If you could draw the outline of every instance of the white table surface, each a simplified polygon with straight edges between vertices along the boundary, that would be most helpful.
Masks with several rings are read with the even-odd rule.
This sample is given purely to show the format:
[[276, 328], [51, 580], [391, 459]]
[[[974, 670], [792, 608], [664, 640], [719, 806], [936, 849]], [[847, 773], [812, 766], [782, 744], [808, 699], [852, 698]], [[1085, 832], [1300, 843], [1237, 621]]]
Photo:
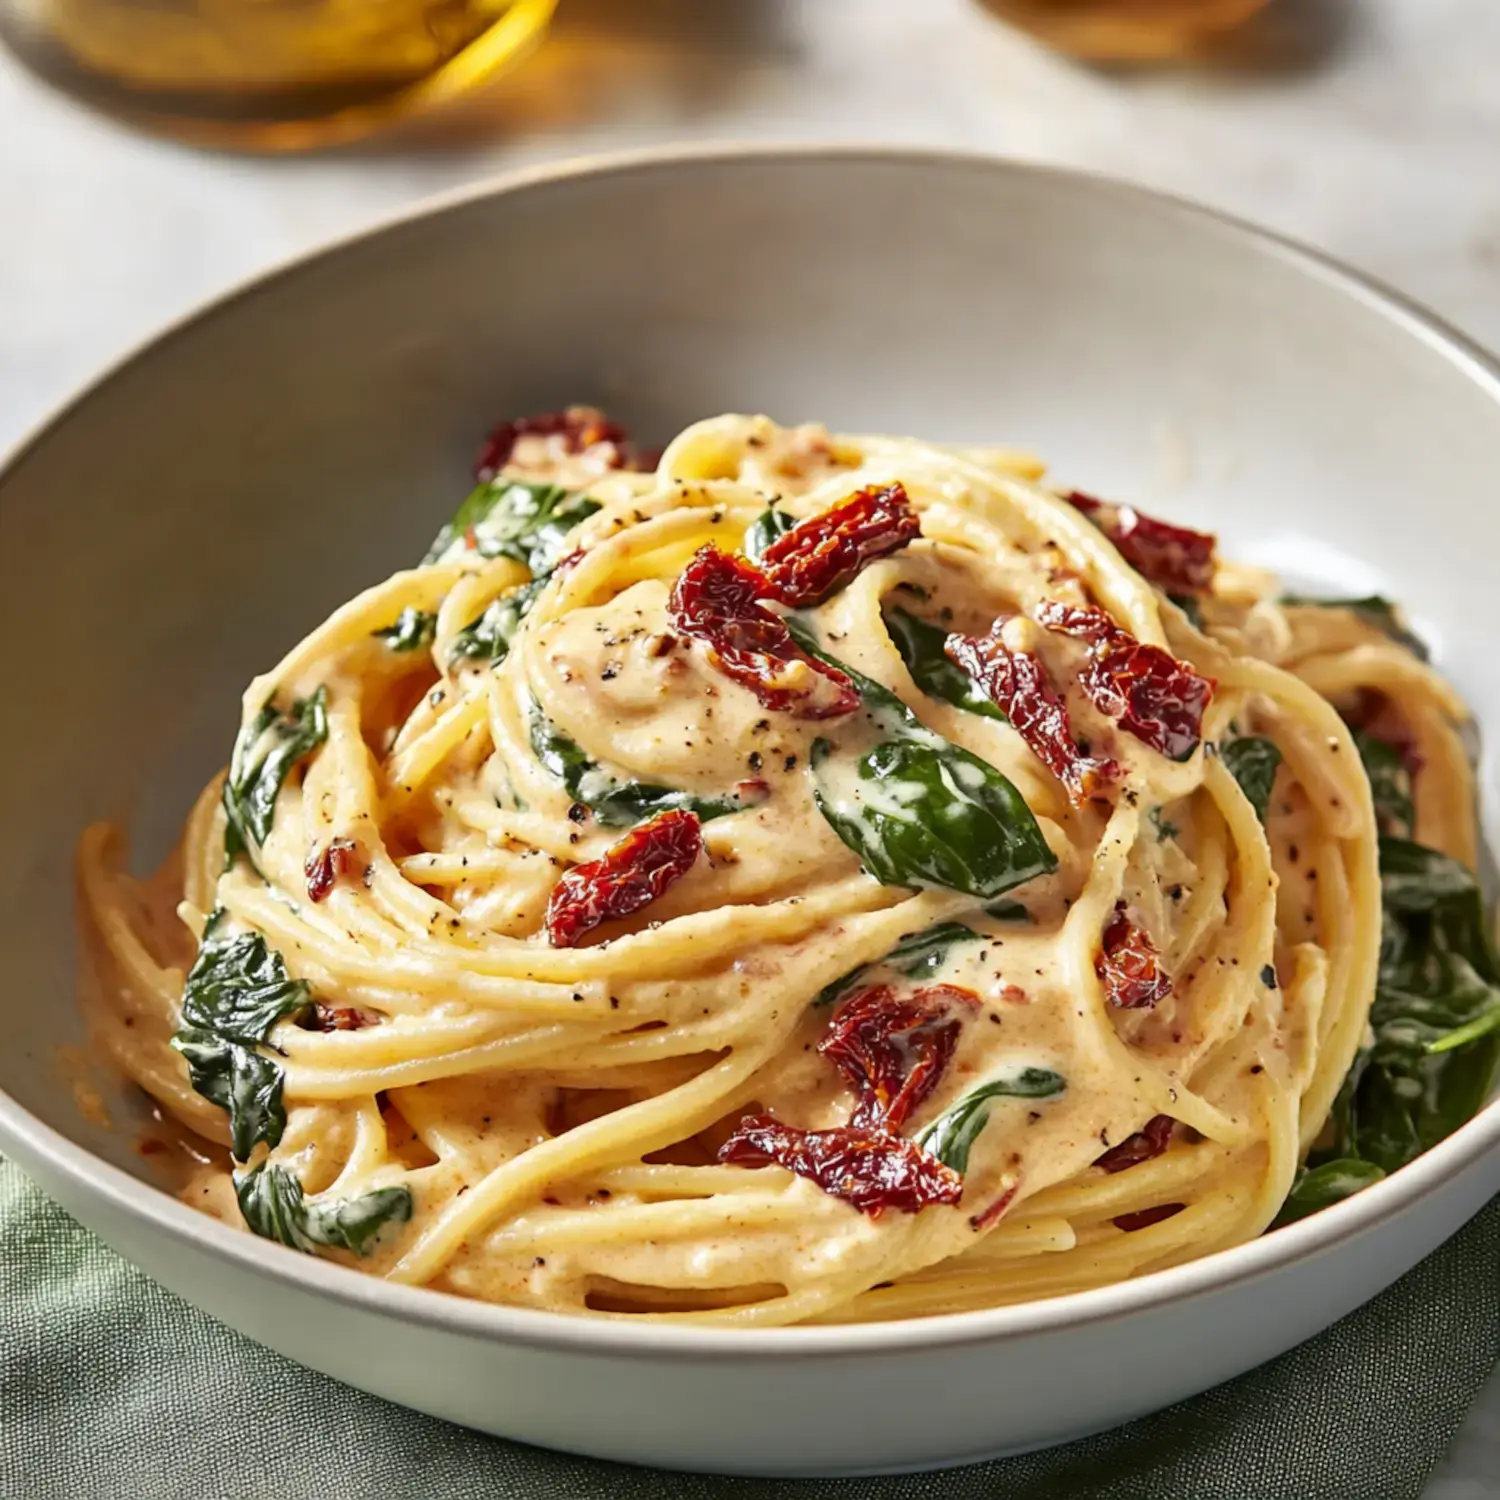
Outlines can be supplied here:
[[[1111, 76], [1070, 66], [1007, 31], [970, 0], [562, 0], [554, 38], [496, 99], [488, 129], [451, 139], [291, 160], [240, 159], [187, 150], [129, 134], [50, 93], [0, 52], [0, 449], [108, 360], [204, 298], [280, 259], [442, 189], [511, 167], [574, 154], [681, 139], [818, 138], [961, 144], [1118, 174], [1206, 201], [1310, 242], [1393, 283], [1492, 347], [1500, 347], [1500, 7], [1474, 0], [1283, 0], [1261, 42], [1232, 66]], [[1496, 1500], [1500, 1495], [1500, 1375], [1496, 1375], [1430, 1490], [1428, 1500]]]

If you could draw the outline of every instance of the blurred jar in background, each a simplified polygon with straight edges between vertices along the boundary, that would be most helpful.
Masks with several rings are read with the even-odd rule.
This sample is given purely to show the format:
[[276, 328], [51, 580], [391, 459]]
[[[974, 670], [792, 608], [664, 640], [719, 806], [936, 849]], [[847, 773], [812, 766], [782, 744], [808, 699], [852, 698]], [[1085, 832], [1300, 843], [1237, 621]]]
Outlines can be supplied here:
[[1269, 0], [984, 0], [991, 11], [1061, 52], [1096, 62], [1149, 62], [1189, 56], [1200, 52], [1265, 8]]
[[523, 55], [545, 30], [557, 0], [0, 0], [0, 35], [35, 71], [82, 100], [134, 123], [196, 142], [258, 150], [296, 150], [348, 141], [402, 118], [439, 107], [467, 95]]

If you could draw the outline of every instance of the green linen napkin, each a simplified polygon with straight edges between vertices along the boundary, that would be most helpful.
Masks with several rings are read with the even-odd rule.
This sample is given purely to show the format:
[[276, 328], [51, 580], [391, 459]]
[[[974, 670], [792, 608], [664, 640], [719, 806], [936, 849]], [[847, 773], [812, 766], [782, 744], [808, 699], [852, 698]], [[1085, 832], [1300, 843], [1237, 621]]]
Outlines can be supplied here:
[[299, 1367], [196, 1312], [120, 1259], [57, 1208], [13, 1164], [0, 1160], [0, 1495], [7, 1500], [564, 1500], [587, 1496], [645, 1500], [1147, 1500], [1416, 1500], [1500, 1355], [1500, 1198], [1393, 1288], [1319, 1337], [1253, 1373], [1128, 1427], [1057, 1449], [935, 1474], [842, 1481], [772, 1481], [666, 1474], [552, 1453], [481, 1435], [405, 1410]]

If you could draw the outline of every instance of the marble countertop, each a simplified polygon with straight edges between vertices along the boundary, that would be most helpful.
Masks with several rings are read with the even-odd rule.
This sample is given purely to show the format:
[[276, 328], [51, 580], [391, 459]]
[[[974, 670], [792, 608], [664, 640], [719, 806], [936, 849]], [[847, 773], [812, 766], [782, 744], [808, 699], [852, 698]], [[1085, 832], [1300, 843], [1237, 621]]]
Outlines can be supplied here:
[[[1309, 242], [1401, 288], [1493, 348], [1500, 341], [1500, 9], [1466, 0], [1281, 0], [1252, 44], [1210, 68], [1113, 74], [1074, 67], [1007, 31], [972, 0], [742, 0], [732, 7], [686, 0], [563, 0], [553, 37], [468, 128], [318, 157], [275, 161], [204, 154], [130, 134], [48, 92], [0, 52], [0, 450], [102, 365], [199, 301], [273, 262], [444, 189], [513, 167], [574, 154], [675, 140], [810, 138], [963, 145], [1117, 174], [1202, 200]], [[1480, 1399], [1428, 1500], [1496, 1500], [1500, 1495], [1500, 1375]]]

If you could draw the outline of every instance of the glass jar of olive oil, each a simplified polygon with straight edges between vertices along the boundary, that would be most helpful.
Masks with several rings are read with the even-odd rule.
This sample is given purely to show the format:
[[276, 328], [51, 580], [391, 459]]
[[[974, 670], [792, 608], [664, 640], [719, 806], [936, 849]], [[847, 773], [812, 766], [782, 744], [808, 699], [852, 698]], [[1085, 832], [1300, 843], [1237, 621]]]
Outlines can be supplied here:
[[34, 70], [84, 101], [146, 127], [201, 143], [257, 150], [297, 150], [352, 140], [391, 122], [460, 99], [523, 55], [545, 30], [557, 0], [0, 0], [0, 34]]

